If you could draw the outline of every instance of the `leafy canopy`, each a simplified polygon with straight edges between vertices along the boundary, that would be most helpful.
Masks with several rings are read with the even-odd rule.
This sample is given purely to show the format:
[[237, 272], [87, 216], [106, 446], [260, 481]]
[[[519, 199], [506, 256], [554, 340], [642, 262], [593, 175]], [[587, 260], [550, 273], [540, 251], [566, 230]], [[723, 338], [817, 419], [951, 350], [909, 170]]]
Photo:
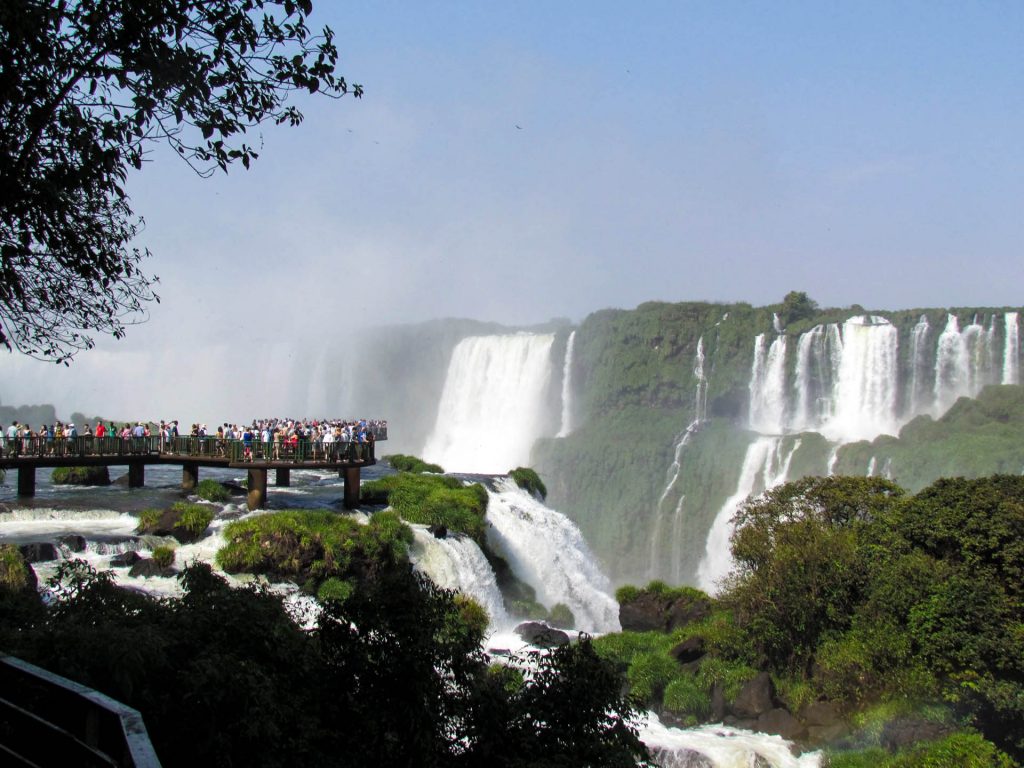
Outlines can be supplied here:
[[93, 347], [92, 331], [123, 337], [126, 325], [144, 319], [157, 279], [141, 272], [141, 260], [150, 254], [131, 245], [143, 222], [133, 214], [124, 186], [129, 167], [139, 169], [155, 142], [166, 142], [202, 177], [239, 160], [246, 168], [259, 153], [239, 136], [265, 122], [299, 124], [304, 116], [286, 100], [292, 91], [361, 97], [362, 89], [336, 74], [338, 54], [330, 28], [312, 36], [306, 22], [313, 6], [309, 0], [83, 0], [73, 2], [7, 0], [0, 5], [0, 189], [0, 341], [9, 348], [65, 363], [79, 350]]

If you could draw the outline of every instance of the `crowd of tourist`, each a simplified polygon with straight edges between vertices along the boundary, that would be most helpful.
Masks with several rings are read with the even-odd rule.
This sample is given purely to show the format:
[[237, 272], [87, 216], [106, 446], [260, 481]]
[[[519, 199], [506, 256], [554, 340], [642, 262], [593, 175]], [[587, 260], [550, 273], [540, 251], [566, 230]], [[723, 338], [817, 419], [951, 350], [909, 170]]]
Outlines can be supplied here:
[[65, 455], [76, 452], [76, 445], [93, 445], [92, 438], [120, 438], [126, 441], [159, 437], [159, 450], [175, 453], [201, 453], [207, 455], [234, 456], [240, 444], [243, 460], [251, 460], [255, 455], [267, 459], [291, 456], [301, 447], [304, 456], [321, 460], [352, 458], [362, 460], [363, 446], [387, 438], [387, 420], [265, 418], [243, 425], [226, 422], [212, 430], [204, 423], [193, 423], [187, 431], [180, 430], [178, 420], [115, 424], [97, 420], [94, 428], [86, 422], [80, 432], [74, 423], [65, 424], [59, 421], [34, 430], [27, 424], [13, 423], [5, 428], [0, 424], [0, 445], [8, 456], [29, 452], [50, 455]]

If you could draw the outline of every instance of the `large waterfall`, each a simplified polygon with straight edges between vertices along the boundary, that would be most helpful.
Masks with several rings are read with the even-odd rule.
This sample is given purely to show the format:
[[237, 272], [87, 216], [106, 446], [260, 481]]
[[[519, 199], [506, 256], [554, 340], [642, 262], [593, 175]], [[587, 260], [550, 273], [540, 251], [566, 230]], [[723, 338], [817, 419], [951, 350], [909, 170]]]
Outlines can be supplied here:
[[1004, 320], [1005, 325], [1004, 344], [1001, 383], [1006, 384], [1019, 384], [1019, 341], [1018, 312], [1006, 312]]
[[551, 350], [554, 334], [520, 334], [472, 337], [461, 340], [453, 351], [438, 409], [436, 422], [423, 450], [424, 457], [443, 466], [447, 471], [501, 473], [528, 462], [532, 445], [538, 437], [554, 434], [546, 402], [551, 376]]
[[574, 405], [573, 400], [573, 380], [572, 376], [573, 356], [576, 333], [573, 329], [567, 340], [562, 380], [561, 399], [561, 425], [556, 437], [565, 437], [572, 433], [573, 426], [572, 422]]

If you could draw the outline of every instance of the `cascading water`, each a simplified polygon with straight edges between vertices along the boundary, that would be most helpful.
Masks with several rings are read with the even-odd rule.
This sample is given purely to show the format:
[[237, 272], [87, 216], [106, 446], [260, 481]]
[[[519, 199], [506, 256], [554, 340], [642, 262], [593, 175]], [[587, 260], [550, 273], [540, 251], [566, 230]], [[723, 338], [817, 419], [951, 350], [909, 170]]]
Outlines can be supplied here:
[[911, 364], [909, 392], [908, 412], [912, 416], [922, 412], [924, 408], [924, 396], [929, 390], [927, 377], [929, 373], [927, 339], [931, 328], [926, 314], [921, 316], [911, 333]]
[[459, 341], [452, 354], [434, 428], [423, 450], [425, 459], [442, 465], [447, 471], [500, 473], [528, 462], [532, 445], [538, 437], [552, 434], [547, 413], [546, 398], [551, 375], [550, 353], [554, 334], [523, 334], [471, 337]]
[[934, 398], [932, 409], [933, 416], [941, 416], [960, 397], [975, 397], [985, 385], [996, 382], [994, 342], [995, 330], [994, 322], [987, 329], [976, 318], [961, 331], [958, 317], [950, 312], [947, 318], [947, 323], [938, 340], [935, 368]]
[[640, 729], [640, 738], [648, 747], [657, 763], [664, 768], [750, 768], [754, 766], [768, 766], [772, 768], [816, 768], [821, 765], [821, 752], [807, 752], [798, 756], [794, 754], [789, 743], [780, 737], [718, 724], [686, 729], [665, 727], [652, 712], [648, 714]]
[[1019, 341], [1018, 312], [1006, 312], [1004, 316], [1005, 329], [1004, 334], [1004, 345], [1001, 384], [1019, 384]]
[[492, 629], [500, 630], [508, 628], [511, 622], [504, 608], [503, 600], [492, 568], [480, 549], [474, 541], [465, 536], [451, 535], [444, 538], [437, 538], [422, 525], [412, 525], [415, 540], [410, 555], [416, 568], [427, 575], [434, 583], [444, 588], [456, 590], [476, 600], [489, 614]]
[[508, 560], [514, 572], [535, 590], [539, 601], [549, 608], [558, 603], [568, 605], [576, 620], [576, 628], [590, 632], [619, 631], [618, 605], [610, 593], [611, 586], [575, 524], [562, 514], [547, 507], [506, 477], [494, 480], [495, 490], [489, 490], [487, 539], [489, 546]]
[[721, 579], [728, 573], [733, 564], [729, 543], [733, 528], [733, 518], [740, 505], [750, 496], [775, 487], [786, 480], [792, 458], [801, 443], [800, 439], [792, 440], [789, 450], [783, 451], [785, 438], [778, 436], [758, 436], [747, 449], [736, 491], [726, 501], [716, 516], [709, 533], [704, 556], [698, 568], [698, 579], [700, 587], [710, 593], [715, 592]]
[[786, 384], [786, 363], [787, 337], [783, 335], [777, 336], [766, 350], [767, 342], [764, 334], [759, 334], [755, 341], [755, 352], [749, 389], [750, 395], [750, 409], [749, 422], [752, 429], [765, 434], [780, 434], [784, 431], [787, 399]]
[[574, 346], [576, 331], [574, 330], [570, 334], [567, 340], [565, 358], [563, 369], [561, 396], [561, 419], [560, 428], [556, 437], [565, 437], [572, 433], [573, 426], [572, 422], [573, 406], [573, 388], [572, 373]]

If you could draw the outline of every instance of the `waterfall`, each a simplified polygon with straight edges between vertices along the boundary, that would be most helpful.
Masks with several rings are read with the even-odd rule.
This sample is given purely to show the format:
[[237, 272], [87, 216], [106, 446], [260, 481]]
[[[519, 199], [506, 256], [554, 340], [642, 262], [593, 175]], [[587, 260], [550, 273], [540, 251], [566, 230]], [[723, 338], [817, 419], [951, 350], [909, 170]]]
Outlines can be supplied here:
[[561, 396], [561, 422], [559, 431], [555, 437], [565, 437], [572, 433], [572, 413], [573, 409], [572, 390], [573, 385], [572, 374], [574, 343], [576, 332], [574, 329], [568, 337], [563, 370]]
[[772, 316], [773, 329], [776, 334], [781, 334], [784, 332], [779, 315], [777, 313], [773, 313]]
[[866, 477], [873, 477], [875, 474], [877, 464], [877, 460], [876, 456], [872, 455], [868, 463], [866, 473]]
[[438, 409], [437, 420], [423, 450], [424, 459], [441, 465], [449, 471], [499, 473], [529, 462], [531, 446], [538, 437], [551, 434], [546, 405], [546, 399], [551, 373], [550, 353], [554, 334], [524, 334], [472, 337], [461, 340], [453, 351]]
[[749, 423], [751, 428], [758, 432], [770, 434], [781, 434], [784, 428], [786, 409], [786, 360], [787, 336], [781, 335], [776, 337], [765, 352], [766, 339], [764, 334], [759, 334], [755, 340], [755, 351], [750, 386], [750, 406]]
[[1018, 312], [1006, 312], [1004, 316], [1005, 328], [1001, 384], [1019, 384], [1019, 369]]
[[435, 538], [423, 525], [412, 525], [415, 539], [409, 554], [416, 568], [425, 574], [436, 584], [444, 588], [456, 590], [472, 598], [485, 608], [490, 618], [491, 627], [497, 629], [507, 628], [511, 622], [504, 608], [503, 600], [492, 568], [480, 549], [473, 540], [465, 536], [451, 535], [441, 539]]
[[704, 349], [703, 336], [699, 336], [695, 357], [693, 374], [696, 381], [695, 408], [695, 422], [703, 422], [706, 418], [708, 383], [706, 378], [704, 369], [705, 363], [705, 353]]
[[800, 335], [798, 342], [794, 387], [796, 398], [796, 403], [790, 425], [795, 430], [799, 431], [815, 426], [819, 420], [817, 410], [816, 386], [821, 380], [821, 364], [824, 352], [824, 327], [820, 325]]
[[727, 575], [732, 566], [732, 560], [729, 542], [734, 527], [733, 518], [740, 505], [750, 496], [775, 487], [786, 481], [792, 457], [800, 445], [801, 440], [793, 440], [789, 451], [783, 452], [784, 438], [777, 436], [759, 436], [749, 446], [745, 456], [736, 490], [726, 501], [716, 516], [709, 532], [704, 556], [698, 568], [699, 587], [710, 593], [716, 592], [719, 581]]
[[[977, 316], [961, 332], [958, 317], [950, 312], [946, 326], [938, 340], [935, 369], [934, 397], [932, 411], [936, 417], [941, 416], [960, 397], [975, 397], [985, 385], [997, 382], [995, 346], [995, 326], [993, 317], [988, 327], [984, 327]], [[1004, 348], [1003, 372], [1005, 376], [1006, 364], [1006, 353]]]
[[908, 414], [910, 419], [924, 411], [922, 395], [927, 391], [925, 377], [928, 371], [927, 348], [927, 339], [930, 328], [927, 316], [922, 314], [918, 322], [913, 328], [911, 338], [911, 378], [909, 392]]
[[830, 440], [844, 442], [873, 438], [882, 433], [894, 434], [898, 432], [897, 410], [898, 330], [882, 317], [852, 317], [843, 324], [841, 338], [841, 351], [833, 392], [834, 414], [821, 430]]
[[658, 764], [664, 768], [747, 768], [751, 766], [766, 766], [770, 768], [817, 768], [821, 763], [821, 752], [806, 752], [798, 756], [794, 755], [790, 744], [780, 737], [719, 724], [683, 729], [668, 727], [662, 724], [653, 713], [648, 713], [646, 720], [640, 727], [640, 737]]
[[489, 492], [487, 537], [489, 546], [505, 558], [518, 576], [536, 590], [538, 600], [548, 608], [561, 602], [571, 609], [576, 620], [576, 628], [590, 632], [619, 631], [618, 606], [611, 594], [611, 584], [600, 568], [576, 525], [560, 513], [547, 507], [508, 478], [500, 478], [495, 481], [495, 490]]

